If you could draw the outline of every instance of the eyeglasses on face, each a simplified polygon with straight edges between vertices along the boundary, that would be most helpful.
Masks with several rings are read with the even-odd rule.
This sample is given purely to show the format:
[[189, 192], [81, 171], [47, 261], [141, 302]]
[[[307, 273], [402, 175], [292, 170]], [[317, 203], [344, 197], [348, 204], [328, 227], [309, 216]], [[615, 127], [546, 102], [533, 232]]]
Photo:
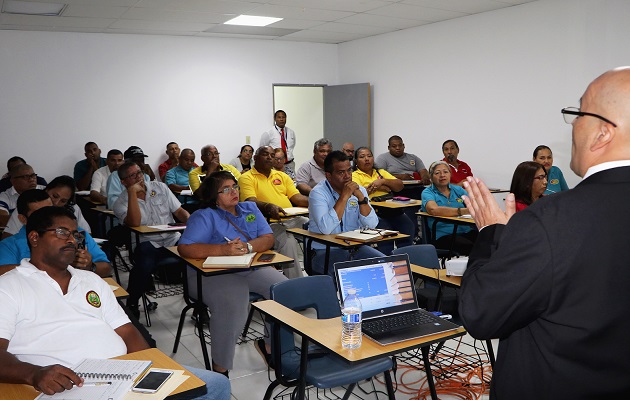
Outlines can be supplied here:
[[35, 179], [37, 178], [37, 174], [35, 173], [31, 174], [27, 174], [14, 177], [14, 179], [22, 179], [27, 181], [30, 180]]
[[218, 191], [219, 194], [223, 193], [224, 194], [228, 194], [232, 191], [237, 191], [241, 188], [240, 187], [238, 184], [234, 184], [234, 185], [230, 187], [226, 187]]
[[533, 180], [543, 180], [547, 179], [547, 175], [546, 174], [542, 174], [540, 175], [534, 176]]
[[123, 178], [121, 179], [126, 179], [130, 178], [134, 179], [143, 173], [140, 169], [139, 171], [130, 174]]
[[604, 117], [597, 114], [585, 112], [581, 112], [577, 107], [573, 107], [562, 108], [561, 112], [563, 115], [564, 121], [568, 124], [572, 124], [578, 117], [585, 116], [589, 116], [597, 118], [614, 126], [614, 127], [618, 127], [615, 123]]
[[54, 228], [46, 229], [39, 231], [39, 233], [48, 232], [55, 232], [56, 237], [63, 240], [66, 240], [72, 235], [76, 241], [83, 241], [84, 237], [83, 233], [76, 230], [71, 232], [68, 228], [60, 227]]

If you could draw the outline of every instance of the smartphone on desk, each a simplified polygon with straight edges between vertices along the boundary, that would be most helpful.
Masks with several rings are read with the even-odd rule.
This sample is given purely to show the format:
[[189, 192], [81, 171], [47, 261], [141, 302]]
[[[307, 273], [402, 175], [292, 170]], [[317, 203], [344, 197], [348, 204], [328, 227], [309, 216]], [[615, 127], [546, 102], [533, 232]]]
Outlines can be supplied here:
[[273, 253], [265, 253], [261, 255], [260, 255], [257, 261], [260, 262], [269, 262], [273, 260], [275, 256], [275, 254]]
[[164, 370], [152, 368], [140, 381], [133, 386], [132, 391], [136, 392], [145, 393], [156, 393], [162, 386], [172, 375], [174, 371], [168, 370]]

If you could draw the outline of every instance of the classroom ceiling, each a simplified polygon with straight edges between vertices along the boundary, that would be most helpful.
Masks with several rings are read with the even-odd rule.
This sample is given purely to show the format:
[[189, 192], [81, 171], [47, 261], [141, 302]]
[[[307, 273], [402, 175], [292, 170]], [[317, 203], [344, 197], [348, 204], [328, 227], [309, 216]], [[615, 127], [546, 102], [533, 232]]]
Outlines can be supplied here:
[[[0, 0], [0, 30], [85, 32], [210, 37], [248, 38], [337, 44], [362, 38], [527, 3], [536, 0], [267, 0], [252, 1], [238, 0], [36, 0], [40, 3], [57, 3], [66, 5], [59, 16], [24, 15], [5, 13], [9, 0]], [[223, 25], [224, 22], [240, 14], [279, 17], [284, 19], [265, 27], [255, 27]]]

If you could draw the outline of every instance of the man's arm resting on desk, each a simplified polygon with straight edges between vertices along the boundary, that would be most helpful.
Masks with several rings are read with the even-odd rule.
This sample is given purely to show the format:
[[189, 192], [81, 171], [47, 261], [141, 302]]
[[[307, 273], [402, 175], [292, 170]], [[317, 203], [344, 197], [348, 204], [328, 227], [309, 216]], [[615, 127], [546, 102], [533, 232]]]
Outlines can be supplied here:
[[44, 393], [49, 395], [73, 388], [73, 384], [79, 384], [84, 381], [70, 369], [59, 365], [54, 365], [43, 367], [20, 361], [12, 354], [7, 351], [9, 343], [8, 339], [0, 339], [0, 382], [6, 383], [27, 384]]
[[130, 353], [150, 348], [149, 346], [136, 327], [134, 327], [132, 323], [127, 323], [115, 329], [115, 332], [122, 338], [125, 343], [127, 347], [127, 353]]

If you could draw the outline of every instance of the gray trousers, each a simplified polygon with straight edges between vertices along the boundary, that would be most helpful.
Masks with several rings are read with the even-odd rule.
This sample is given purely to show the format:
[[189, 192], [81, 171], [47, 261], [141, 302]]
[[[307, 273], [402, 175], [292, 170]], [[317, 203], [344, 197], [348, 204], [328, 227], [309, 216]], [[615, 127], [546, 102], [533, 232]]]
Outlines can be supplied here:
[[[233, 360], [235, 352], [235, 346], [247, 320], [249, 301], [249, 293], [254, 292], [260, 294], [266, 299], [270, 299], [270, 285], [287, 279], [282, 273], [272, 267], [263, 267], [257, 269], [202, 278], [203, 301], [208, 307], [210, 312], [211, 356], [214, 363], [229, 370], [233, 369]], [[197, 299], [197, 292], [196, 273], [190, 270], [187, 275], [190, 296]]]
[[279, 253], [291, 258], [295, 260], [292, 266], [283, 268], [283, 273], [290, 279], [301, 277], [303, 276], [300, 264], [299, 263], [299, 249], [297, 241], [294, 236], [286, 231], [287, 228], [302, 228], [305, 223], [308, 222], [308, 218], [299, 216], [284, 220], [280, 223], [275, 223], [269, 224], [272, 230], [275, 238], [274, 246], [274, 250]]

